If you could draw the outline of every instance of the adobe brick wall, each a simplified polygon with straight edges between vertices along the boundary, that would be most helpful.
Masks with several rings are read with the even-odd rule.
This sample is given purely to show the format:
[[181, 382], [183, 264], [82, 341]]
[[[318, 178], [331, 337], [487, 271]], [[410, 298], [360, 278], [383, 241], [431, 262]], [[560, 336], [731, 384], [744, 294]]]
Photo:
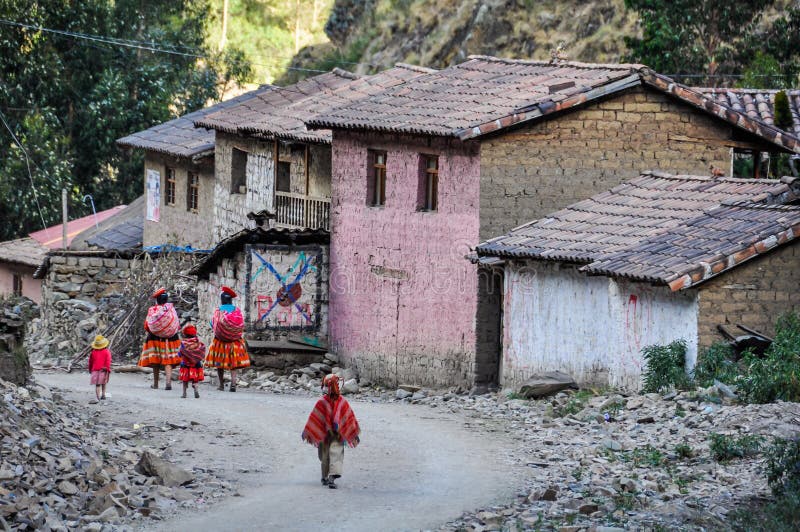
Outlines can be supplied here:
[[733, 129], [719, 120], [657, 92], [639, 87], [619, 96], [483, 142], [481, 146], [481, 241], [502, 234], [517, 226], [609, 189], [648, 170], [658, 170], [675, 174], [708, 175], [710, 164], [730, 172], [730, 139], [735, 138]]
[[795, 241], [740, 266], [698, 287], [699, 312], [698, 321], [699, 344], [701, 351], [723, 338], [716, 329], [720, 323], [735, 335], [746, 334], [734, 325], [738, 323], [773, 336], [775, 323], [781, 315], [791, 311], [800, 312], [800, 243]]
[[[147, 171], [151, 169], [157, 171], [161, 177], [161, 194], [160, 217], [159, 222], [144, 220], [143, 246], [150, 246], [163, 244], [190, 245], [197, 249], [208, 249], [213, 247], [213, 205], [214, 183], [213, 166], [210, 162], [200, 165], [195, 165], [189, 160], [175, 158], [152, 152], [146, 152], [144, 168], [146, 194]], [[188, 172], [197, 172], [200, 178], [198, 211], [194, 212], [187, 210]], [[167, 205], [165, 192], [166, 167], [174, 168], [176, 180], [176, 198], [175, 205]]]
[[[331, 347], [347, 364], [356, 366], [363, 378], [390, 385], [405, 382], [434, 387], [471, 384], [475, 352], [475, 327], [477, 283], [476, 267], [463, 258], [478, 239], [478, 146], [440, 139], [415, 139], [402, 136], [335, 132], [333, 142], [330, 327]], [[416, 208], [420, 152], [439, 154], [439, 211], [419, 213]], [[367, 149], [378, 149], [387, 151], [386, 206], [367, 207]]]

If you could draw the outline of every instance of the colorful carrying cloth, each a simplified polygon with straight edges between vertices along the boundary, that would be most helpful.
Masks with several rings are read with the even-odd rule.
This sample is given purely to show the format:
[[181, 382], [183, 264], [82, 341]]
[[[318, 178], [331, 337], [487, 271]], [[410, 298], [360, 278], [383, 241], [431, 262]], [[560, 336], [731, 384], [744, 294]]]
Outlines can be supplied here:
[[154, 335], [161, 338], [170, 338], [177, 334], [180, 326], [178, 316], [174, 307], [170, 302], [163, 305], [155, 305], [149, 308], [145, 323], [145, 328]]
[[351, 447], [356, 447], [360, 441], [359, 437], [360, 429], [356, 418], [347, 400], [340, 396], [332, 399], [328, 394], [319, 399], [309, 417], [302, 434], [302, 439], [312, 445], [318, 446], [325, 441], [329, 432], [335, 432]]
[[189, 367], [191, 368], [202, 367], [202, 363], [205, 357], [206, 351], [206, 346], [198, 337], [187, 337], [182, 340], [178, 353], [181, 358], [181, 366]]
[[142, 350], [138, 366], [145, 367], [167, 365], [178, 365], [182, 358], [178, 354], [181, 343], [177, 334], [170, 338], [161, 338], [151, 333], [149, 333]]
[[242, 339], [245, 325], [243, 316], [240, 309], [236, 308], [231, 312], [226, 312], [221, 309], [216, 309], [212, 319], [212, 326], [215, 337], [225, 342], [231, 342]]

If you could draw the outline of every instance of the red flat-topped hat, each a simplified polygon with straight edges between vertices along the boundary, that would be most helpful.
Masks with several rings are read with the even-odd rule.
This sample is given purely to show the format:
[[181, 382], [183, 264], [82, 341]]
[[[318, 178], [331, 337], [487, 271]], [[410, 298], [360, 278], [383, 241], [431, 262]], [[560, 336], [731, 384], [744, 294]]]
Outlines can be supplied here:
[[161, 295], [164, 294], [166, 294], [166, 289], [162, 287], [158, 289], [151, 295], [151, 298], [156, 298]]
[[197, 330], [195, 326], [191, 324], [189, 324], [184, 327], [182, 333], [183, 331], [184, 336], [197, 336]]
[[232, 298], [236, 298], [237, 296], [236, 292], [232, 289], [230, 287], [224, 286], [221, 289], [222, 293], [226, 294], [232, 297]]

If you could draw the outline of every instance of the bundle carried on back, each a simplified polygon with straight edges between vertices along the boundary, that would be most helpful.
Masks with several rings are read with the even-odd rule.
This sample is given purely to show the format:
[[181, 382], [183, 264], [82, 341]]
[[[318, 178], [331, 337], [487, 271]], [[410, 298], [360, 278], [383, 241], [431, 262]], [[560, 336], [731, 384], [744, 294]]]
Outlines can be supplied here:
[[177, 334], [180, 326], [178, 315], [172, 303], [166, 303], [162, 305], [155, 305], [149, 308], [147, 313], [146, 322], [147, 328], [152, 334], [161, 338], [171, 338]]
[[214, 334], [218, 339], [226, 342], [230, 342], [242, 339], [245, 327], [244, 318], [240, 310], [237, 308], [231, 312], [226, 312], [220, 309], [215, 310], [212, 320], [212, 326]]
[[205, 357], [206, 349], [205, 345], [198, 337], [188, 337], [183, 339], [179, 350], [179, 354], [190, 367], [196, 366], [202, 363]]

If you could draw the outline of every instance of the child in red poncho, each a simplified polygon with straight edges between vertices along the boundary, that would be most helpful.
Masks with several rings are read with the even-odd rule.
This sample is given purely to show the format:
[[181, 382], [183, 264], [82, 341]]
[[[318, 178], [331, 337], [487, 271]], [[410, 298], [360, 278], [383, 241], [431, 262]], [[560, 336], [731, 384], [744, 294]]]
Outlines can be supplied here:
[[111, 353], [108, 347], [110, 341], [101, 335], [97, 335], [91, 345], [92, 350], [90, 354], [88, 366], [91, 376], [91, 384], [95, 385], [96, 396], [98, 400], [106, 400], [106, 389], [110, 374], [111, 368]]
[[205, 357], [206, 351], [205, 345], [197, 336], [197, 331], [195, 325], [189, 324], [182, 331], [184, 337], [178, 352], [181, 358], [179, 374], [179, 379], [183, 384], [183, 391], [182, 398], [186, 398], [189, 382], [194, 390], [194, 397], [199, 399], [199, 392], [197, 387], [197, 383], [202, 382], [204, 378], [203, 362]]
[[342, 475], [345, 442], [351, 447], [356, 447], [359, 442], [360, 427], [354, 414], [348, 402], [339, 393], [339, 376], [331, 374], [324, 378], [322, 384], [325, 394], [319, 399], [310, 415], [301, 437], [305, 441], [318, 448], [318, 456], [321, 462], [322, 484], [336, 490], [335, 480]]

